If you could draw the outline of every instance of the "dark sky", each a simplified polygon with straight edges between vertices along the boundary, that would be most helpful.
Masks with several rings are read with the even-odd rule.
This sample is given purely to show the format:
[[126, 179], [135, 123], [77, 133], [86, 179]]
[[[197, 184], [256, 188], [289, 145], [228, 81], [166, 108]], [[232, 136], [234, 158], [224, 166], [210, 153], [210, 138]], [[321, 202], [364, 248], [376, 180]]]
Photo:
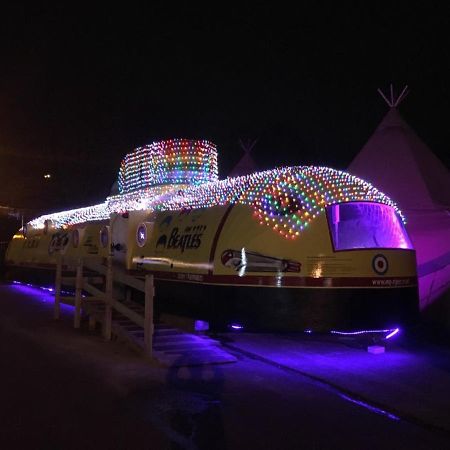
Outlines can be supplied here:
[[[206, 138], [218, 144], [220, 176], [225, 177], [242, 155], [238, 139], [259, 139], [252, 155], [261, 169], [284, 164], [320, 164], [344, 169], [364, 144], [388, 109], [375, 90], [393, 83], [398, 90], [407, 83], [412, 91], [400, 108], [402, 115], [440, 158], [449, 166], [450, 45], [449, 16], [443, 2], [436, 6], [433, 2], [407, 3], [396, 8], [389, 3], [379, 7], [356, 1], [344, 10], [341, 2], [298, 2], [296, 7], [282, 7], [275, 2], [248, 7], [212, 2], [210, 8], [194, 10], [191, 2], [182, 7], [166, 2], [164, 8], [148, 1], [145, 8], [133, 8], [122, 2], [117, 8], [110, 3], [103, 7], [70, 8], [61, 3], [60, 7], [4, 7], [0, 18], [0, 173], [2, 184], [0, 203], [19, 207], [56, 209], [87, 205], [104, 199], [116, 177], [121, 158], [135, 147], [168, 137]], [[52, 181], [44, 181], [45, 172], [53, 173]]]

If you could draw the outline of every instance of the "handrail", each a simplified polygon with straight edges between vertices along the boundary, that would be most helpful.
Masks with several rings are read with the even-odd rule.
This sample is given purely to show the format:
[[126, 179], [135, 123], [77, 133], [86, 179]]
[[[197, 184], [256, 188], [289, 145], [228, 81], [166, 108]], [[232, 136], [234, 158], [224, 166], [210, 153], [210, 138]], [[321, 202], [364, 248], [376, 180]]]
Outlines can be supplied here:
[[[144, 353], [151, 358], [152, 352], [153, 326], [153, 300], [154, 294], [153, 275], [145, 275], [145, 281], [134, 278], [120, 271], [113, 267], [111, 255], [106, 260], [106, 266], [95, 262], [90, 258], [66, 258], [62, 255], [57, 255], [56, 270], [54, 315], [55, 320], [60, 318], [61, 285], [64, 279], [62, 272], [63, 262], [69, 263], [76, 266], [75, 289], [75, 303], [74, 328], [80, 328], [82, 304], [86, 306], [89, 302], [89, 297], [83, 298], [81, 294], [83, 290], [105, 304], [104, 318], [102, 322], [103, 326], [103, 333], [105, 340], [111, 340], [112, 324], [112, 313], [113, 309], [126, 317], [137, 325], [144, 328]], [[126, 285], [143, 292], [145, 296], [144, 317], [113, 297], [113, 282]], [[104, 292], [90, 283], [91, 276], [83, 276], [84, 266], [90, 270], [104, 275], [106, 288]], [[94, 328], [96, 319], [90, 314], [89, 327]]]

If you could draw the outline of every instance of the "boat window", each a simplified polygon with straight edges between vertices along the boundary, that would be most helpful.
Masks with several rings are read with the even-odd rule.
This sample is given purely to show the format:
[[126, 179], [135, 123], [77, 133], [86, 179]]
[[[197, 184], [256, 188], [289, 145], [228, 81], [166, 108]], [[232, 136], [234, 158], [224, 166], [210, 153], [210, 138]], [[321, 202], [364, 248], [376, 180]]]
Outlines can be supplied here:
[[413, 248], [402, 222], [400, 218], [393, 207], [384, 204], [364, 202], [352, 202], [327, 206], [327, 214], [329, 226], [335, 250], [363, 249], [378, 248], [392, 248], [411, 249]]

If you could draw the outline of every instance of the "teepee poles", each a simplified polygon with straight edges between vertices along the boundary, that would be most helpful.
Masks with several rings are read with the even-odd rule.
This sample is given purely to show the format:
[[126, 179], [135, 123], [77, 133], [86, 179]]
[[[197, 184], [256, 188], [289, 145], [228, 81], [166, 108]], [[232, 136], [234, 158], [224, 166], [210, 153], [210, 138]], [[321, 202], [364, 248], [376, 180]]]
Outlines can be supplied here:
[[259, 139], [254, 139], [253, 141], [249, 139], [247, 139], [245, 143], [244, 143], [242, 139], [239, 139], [239, 143], [244, 152], [250, 154], [253, 148], [256, 144], [258, 140]]
[[403, 90], [397, 99], [395, 103], [396, 108], [397, 106], [405, 99], [409, 92], [408, 87], [406, 84]]
[[396, 107], [405, 99], [409, 92], [408, 90], [408, 86], [406, 84], [402, 91], [398, 97], [395, 97], [393, 86], [391, 83], [390, 88], [390, 99], [387, 98], [387, 97], [380, 88], [378, 88], [378, 92], [389, 106], [392, 108]]

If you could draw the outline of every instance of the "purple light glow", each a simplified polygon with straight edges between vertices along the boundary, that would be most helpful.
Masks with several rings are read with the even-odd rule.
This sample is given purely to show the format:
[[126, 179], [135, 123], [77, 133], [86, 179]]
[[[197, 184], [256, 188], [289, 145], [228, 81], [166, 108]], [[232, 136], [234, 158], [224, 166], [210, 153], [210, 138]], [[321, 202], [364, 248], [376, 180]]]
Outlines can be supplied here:
[[335, 250], [362, 249], [369, 248], [373, 249], [378, 248], [393, 248], [412, 249], [413, 247], [406, 232], [400, 217], [395, 209], [388, 205], [379, 203], [359, 202], [352, 202], [332, 205], [327, 207], [330, 229]]
[[209, 330], [209, 322], [201, 320], [195, 320], [194, 327], [195, 331], [205, 331]]
[[368, 410], [377, 414], [385, 416], [391, 420], [400, 421], [400, 417], [392, 413], [370, 404], [366, 402], [349, 396], [341, 393], [339, 393], [340, 397], [350, 402], [360, 406]]
[[341, 331], [331, 330], [330, 333], [333, 334], [346, 336], [350, 336], [368, 334], [375, 334], [390, 333], [396, 330], [400, 330], [397, 328], [395, 329], [391, 329], [371, 330], [363, 330], [347, 332], [348, 331]]
[[244, 328], [242, 325], [238, 324], [231, 324], [230, 327], [235, 330], [240, 330]]
[[54, 289], [50, 287], [46, 287], [40, 286], [39, 288], [46, 291], [50, 292], [54, 292]]
[[391, 338], [399, 333], [400, 330], [401, 329], [397, 328], [394, 330], [385, 337], [386, 340]]
[[[54, 288], [39, 286], [14, 280], [12, 283], [12, 287], [26, 294], [34, 295], [33, 298], [37, 298], [43, 303], [54, 303], [54, 295], [49, 294], [54, 292]], [[72, 311], [75, 306], [61, 302], [60, 304], [61, 308], [63, 308]], [[61, 294], [69, 295], [73, 295], [73, 293], [67, 291], [61, 290]], [[39, 297], [35, 296], [39, 293]]]
[[[258, 341], [253, 339], [248, 341], [246, 335], [236, 336], [238, 344], [237, 349], [243, 349], [256, 359], [277, 367], [296, 372], [310, 379], [312, 383], [338, 396], [346, 401], [397, 422], [402, 418], [385, 405], [393, 404], [392, 399], [397, 393], [394, 387], [395, 394], [380, 391], [380, 396], [371, 401], [373, 390], [369, 388], [369, 393], [360, 387], [360, 379], [365, 380], [370, 386], [373, 374], [381, 377], [390, 376], [397, 371], [407, 367], [417, 365], [417, 357], [400, 352], [394, 352], [386, 354], [380, 359], [369, 356], [364, 352], [349, 348], [342, 349], [329, 343], [323, 343], [318, 346], [319, 351], [312, 351], [308, 343], [298, 341], [298, 346], [286, 345], [286, 341], [279, 339]], [[341, 381], [335, 385], [336, 379], [337, 375]], [[321, 352], [319, 348], [323, 348], [326, 353]], [[229, 345], [232, 349], [235, 345]], [[299, 354], [303, 355], [300, 359]]]

